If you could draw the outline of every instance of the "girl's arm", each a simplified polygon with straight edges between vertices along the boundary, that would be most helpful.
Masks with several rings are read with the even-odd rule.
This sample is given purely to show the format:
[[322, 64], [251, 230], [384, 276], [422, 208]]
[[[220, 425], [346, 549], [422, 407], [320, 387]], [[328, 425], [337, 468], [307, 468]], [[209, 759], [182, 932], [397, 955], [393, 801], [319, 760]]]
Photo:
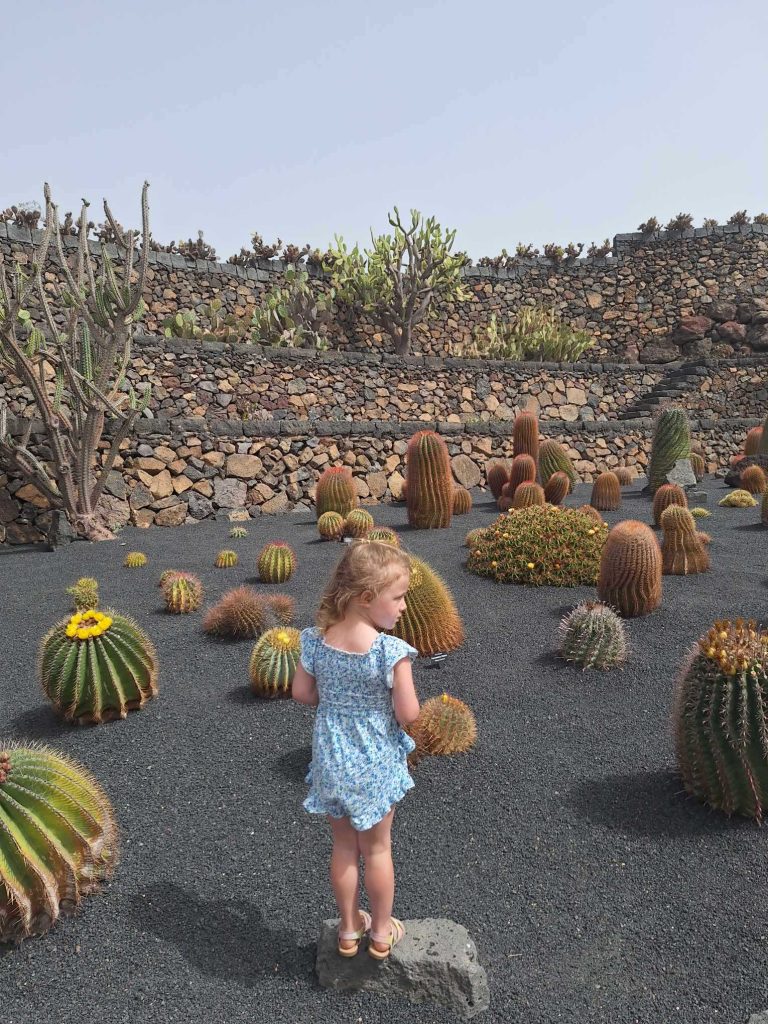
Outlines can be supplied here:
[[392, 695], [394, 714], [399, 725], [404, 726], [413, 723], [418, 716], [420, 708], [413, 681], [411, 664], [409, 658], [405, 657], [394, 665]]
[[309, 674], [300, 663], [297, 666], [292, 683], [291, 694], [293, 699], [299, 703], [308, 705], [314, 707], [318, 705], [319, 699], [315, 677]]

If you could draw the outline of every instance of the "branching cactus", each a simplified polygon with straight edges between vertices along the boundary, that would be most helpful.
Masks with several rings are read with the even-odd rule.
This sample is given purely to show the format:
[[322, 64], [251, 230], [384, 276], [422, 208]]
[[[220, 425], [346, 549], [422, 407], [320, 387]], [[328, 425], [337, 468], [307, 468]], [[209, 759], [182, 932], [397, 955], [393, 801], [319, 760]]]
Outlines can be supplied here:
[[744, 442], [743, 453], [746, 456], [754, 455], [759, 453], [762, 439], [763, 430], [762, 426], [750, 428], [747, 434]]
[[656, 527], [660, 526], [660, 519], [665, 509], [672, 505], [677, 505], [684, 508], [688, 507], [687, 497], [682, 488], [676, 484], [663, 484], [657, 489], [653, 499], [653, 520]]
[[371, 514], [364, 509], [358, 508], [351, 511], [347, 516], [344, 522], [344, 535], [354, 538], [359, 538], [366, 537], [374, 526], [374, 520]]
[[242, 586], [228, 591], [205, 614], [202, 625], [203, 630], [210, 635], [234, 639], [256, 639], [267, 625], [267, 612], [265, 600], [250, 587]]
[[344, 517], [354, 508], [359, 505], [359, 499], [350, 468], [346, 467], [330, 467], [323, 471], [318, 481], [315, 500], [318, 519], [325, 513], [330, 511], [335, 512]]
[[113, 809], [104, 791], [88, 771], [75, 761], [44, 746], [26, 747], [14, 742], [0, 743], [0, 935], [0, 943], [17, 942], [47, 932], [62, 914], [76, 911], [83, 897], [96, 891], [103, 880], [111, 878], [119, 858], [118, 832]]
[[297, 563], [296, 556], [293, 550], [286, 542], [273, 542], [264, 546], [258, 557], [257, 567], [260, 580], [265, 583], [275, 584], [286, 582], [292, 575], [296, 568]]
[[768, 484], [768, 479], [764, 471], [760, 466], [752, 465], [743, 470], [740, 476], [741, 489], [745, 490], [752, 495], [760, 495], [764, 493]]
[[443, 756], [466, 752], [474, 746], [477, 736], [477, 727], [474, 715], [466, 703], [446, 694], [426, 700], [421, 707], [418, 718], [409, 726], [408, 731], [417, 745], [408, 757], [409, 765], [413, 767], [426, 756]]
[[155, 649], [145, 634], [134, 621], [111, 610], [105, 613], [88, 609], [58, 623], [42, 639], [38, 661], [38, 673], [45, 694], [52, 702], [55, 710], [65, 721], [77, 724], [95, 724], [126, 717], [128, 712], [140, 708], [157, 693], [157, 659]]
[[590, 503], [594, 508], [600, 511], [610, 511], [618, 509], [621, 503], [621, 489], [619, 480], [615, 473], [608, 471], [599, 474], [593, 484]]
[[553, 440], [547, 439], [541, 443], [539, 453], [539, 470], [542, 483], [545, 485], [555, 472], [565, 472], [569, 479], [571, 490], [580, 481], [568, 453], [561, 444]]
[[340, 540], [344, 534], [344, 527], [345, 519], [340, 513], [333, 511], [328, 511], [321, 514], [317, 521], [318, 534], [325, 540]]
[[502, 487], [509, 481], [510, 463], [505, 460], [494, 460], [488, 464], [486, 471], [486, 481], [494, 499], [498, 499], [502, 491]]
[[98, 582], [95, 578], [83, 577], [77, 580], [71, 587], [67, 588], [67, 593], [72, 596], [74, 605], [74, 611], [79, 612], [97, 608], [99, 603], [99, 597]]
[[624, 662], [627, 657], [627, 645], [624, 624], [615, 612], [604, 604], [599, 602], [585, 601], [576, 606], [560, 623], [560, 654], [566, 660], [581, 664], [585, 668], [610, 669]]
[[216, 557], [215, 564], [216, 568], [228, 568], [237, 566], [238, 562], [238, 556], [236, 552], [228, 549], [220, 550]]
[[442, 652], [449, 652], [459, 647], [464, 641], [464, 628], [453, 598], [446, 584], [430, 566], [422, 560], [412, 556], [409, 586], [405, 599], [406, 608], [391, 633], [415, 647], [421, 656], [429, 656]]
[[570, 482], [567, 474], [561, 471], [557, 471], [550, 476], [544, 488], [544, 495], [547, 503], [558, 506], [562, 504], [569, 492], [570, 488]]
[[664, 575], [685, 575], [702, 573], [710, 569], [710, 558], [703, 535], [697, 531], [694, 517], [689, 510], [678, 505], [670, 505], [661, 513], [660, 524], [663, 532], [662, 549], [662, 570]]
[[690, 428], [687, 413], [681, 408], [669, 408], [662, 411], [657, 421], [653, 437], [648, 472], [648, 487], [651, 494], [655, 494], [656, 490], [667, 482], [667, 475], [674, 467], [677, 460], [690, 457], [691, 451]]
[[515, 490], [512, 507], [515, 509], [521, 509], [533, 506], [541, 506], [546, 504], [545, 493], [543, 488], [535, 482], [523, 482]]
[[677, 763], [686, 791], [692, 796], [729, 815], [736, 813], [761, 821], [768, 799], [768, 636], [755, 622], [738, 619], [734, 621], [718, 621], [698, 643], [684, 666], [677, 685], [673, 722]]
[[535, 414], [527, 410], [523, 410], [516, 416], [513, 427], [513, 448], [515, 456], [522, 454], [530, 455], [538, 470], [539, 456], [539, 437], [538, 420]]
[[459, 515], [468, 514], [472, 507], [472, 500], [470, 492], [462, 486], [456, 486], [454, 490], [453, 501], [453, 515]]
[[173, 614], [188, 614], [198, 609], [203, 601], [203, 588], [202, 583], [196, 575], [184, 572], [179, 572], [168, 578], [162, 589], [167, 611]]
[[269, 630], [259, 639], [252, 653], [249, 665], [249, 671], [252, 690], [256, 695], [269, 698], [290, 696], [292, 680], [298, 663], [300, 651], [300, 634], [297, 629], [289, 627], [278, 627]]
[[657, 608], [661, 601], [662, 591], [662, 557], [658, 541], [648, 525], [635, 520], [627, 520], [619, 523], [610, 531], [602, 553], [597, 591], [600, 600], [614, 608], [624, 617], [634, 617], [648, 614]]
[[417, 432], [409, 441], [406, 455], [407, 465], [407, 490], [406, 494], [409, 526], [419, 529], [446, 528], [450, 526], [453, 508], [453, 494], [454, 486], [448, 449], [443, 438], [435, 432], [426, 430]]

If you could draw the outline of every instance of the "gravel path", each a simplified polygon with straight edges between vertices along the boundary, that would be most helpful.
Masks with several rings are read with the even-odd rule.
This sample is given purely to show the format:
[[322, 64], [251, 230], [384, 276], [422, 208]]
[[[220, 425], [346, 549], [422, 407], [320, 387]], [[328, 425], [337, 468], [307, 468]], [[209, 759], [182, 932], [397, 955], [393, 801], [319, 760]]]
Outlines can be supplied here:
[[[476, 940], [491, 985], [491, 1007], [481, 1021], [582, 1024], [740, 1024], [768, 1005], [768, 878], [765, 831], [745, 820], [729, 820], [686, 799], [674, 770], [669, 718], [674, 680], [686, 651], [715, 618], [742, 615], [766, 619], [766, 536], [757, 510], [717, 508], [724, 485], [708, 481], [713, 570], [705, 576], [664, 579], [664, 604], [653, 616], [628, 622], [632, 658], [623, 671], [584, 674], [553, 656], [558, 620], [593, 589], [533, 589], [495, 584], [465, 572], [464, 532], [492, 521], [494, 509], [485, 495], [447, 531], [408, 531], [403, 506], [375, 508], [376, 522], [400, 527], [405, 542], [447, 578], [466, 622], [468, 642], [438, 669], [417, 663], [415, 675], [421, 699], [445, 690], [471, 703], [480, 726], [477, 747], [463, 758], [426, 760], [395, 817], [396, 911], [400, 917], [448, 916], [464, 924]], [[317, 541], [314, 523], [305, 512], [252, 521], [245, 541], [229, 541], [227, 522], [145, 531], [125, 529], [116, 542], [0, 556], [1, 735], [46, 741], [92, 768], [115, 805], [123, 836], [122, 862], [112, 883], [46, 936], [0, 952], [0, 998], [5, 1024], [51, 1021], [57, 1024], [319, 1022], [449, 1022], [455, 1018], [440, 1008], [324, 992], [313, 977], [313, 947], [320, 919], [334, 914], [327, 877], [328, 826], [302, 809], [313, 712], [288, 701], [258, 702], [248, 690], [247, 662], [253, 644], [211, 642], [199, 631], [200, 613], [180, 618], [163, 613], [156, 582], [163, 567], [199, 571], [211, 600], [235, 584], [255, 580], [255, 553], [270, 538], [295, 544], [300, 569], [283, 589], [297, 599], [299, 626], [310, 624], [318, 595], [340, 547]], [[137, 618], [155, 640], [161, 661], [160, 696], [125, 721], [81, 730], [59, 724], [39, 691], [34, 667], [40, 635], [69, 609], [65, 587], [85, 573], [99, 578], [103, 602]], [[650, 501], [630, 486], [620, 511], [605, 517], [650, 519]], [[212, 569], [215, 552], [226, 545], [242, 552], [239, 568]], [[150, 556], [146, 569], [123, 570], [122, 556], [134, 548]], [[568, 503], [588, 502], [590, 487], [582, 484]]]

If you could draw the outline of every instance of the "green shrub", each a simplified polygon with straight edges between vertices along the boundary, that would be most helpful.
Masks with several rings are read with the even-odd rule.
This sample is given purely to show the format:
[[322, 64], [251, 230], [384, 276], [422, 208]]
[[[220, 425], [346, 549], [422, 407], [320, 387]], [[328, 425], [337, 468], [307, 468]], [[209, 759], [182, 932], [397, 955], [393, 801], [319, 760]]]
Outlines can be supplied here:
[[474, 330], [473, 339], [465, 354], [478, 357], [517, 360], [535, 360], [563, 362], [574, 362], [594, 344], [594, 339], [584, 331], [575, 331], [563, 321], [553, 309], [526, 306], [521, 308], [510, 321], [500, 321], [493, 313], [489, 323]]

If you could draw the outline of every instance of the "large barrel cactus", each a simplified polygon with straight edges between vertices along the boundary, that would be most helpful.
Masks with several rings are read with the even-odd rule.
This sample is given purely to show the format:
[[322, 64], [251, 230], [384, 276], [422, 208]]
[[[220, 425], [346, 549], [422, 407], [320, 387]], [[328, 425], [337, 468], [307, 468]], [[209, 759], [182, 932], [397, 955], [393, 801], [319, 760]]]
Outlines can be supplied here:
[[374, 528], [374, 520], [371, 514], [366, 510], [362, 508], [358, 508], [353, 510], [349, 513], [344, 521], [344, 535], [353, 538], [359, 538], [366, 537], [370, 531]]
[[564, 472], [569, 478], [571, 489], [579, 482], [579, 478], [574, 468], [573, 464], [564, 447], [557, 441], [548, 439], [541, 443], [539, 453], [539, 468], [541, 480], [544, 486], [555, 472]]
[[618, 509], [621, 503], [621, 486], [618, 478], [615, 473], [608, 471], [600, 473], [594, 481], [590, 501], [591, 506], [600, 511], [610, 511]]
[[426, 700], [421, 707], [418, 718], [407, 729], [417, 745], [408, 757], [409, 765], [413, 766], [426, 756], [442, 756], [466, 752], [474, 745], [477, 735], [476, 720], [470, 708], [464, 702], [447, 694]]
[[664, 575], [685, 575], [702, 573], [710, 569], [710, 559], [706, 544], [705, 535], [697, 531], [694, 517], [689, 510], [678, 505], [671, 505], [662, 512], [660, 525], [663, 531], [662, 550], [662, 570]]
[[391, 633], [414, 646], [421, 656], [429, 656], [441, 652], [451, 652], [464, 642], [464, 628], [453, 599], [446, 584], [428, 564], [415, 556], [411, 556], [411, 571], [408, 591], [405, 598], [406, 608]]
[[262, 582], [273, 584], [286, 582], [292, 575], [296, 567], [296, 556], [292, 548], [286, 542], [272, 542], [264, 546], [258, 557], [257, 565], [259, 577]]
[[255, 646], [249, 662], [249, 671], [252, 690], [256, 695], [269, 698], [290, 696], [291, 686], [300, 655], [300, 633], [296, 628], [282, 626], [271, 629], [264, 633]]
[[83, 897], [97, 890], [101, 881], [112, 876], [119, 854], [117, 828], [112, 807], [105, 793], [92, 776], [76, 762], [43, 746], [25, 747], [19, 743], [0, 743], [0, 942], [18, 942], [31, 936], [44, 934], [55, 924], [61, 914], [75, 912]]
[[407, 465], [407, 489], [406, 494], [409, 526], [420, 529], [445, 528], [450, 527], [453, 511], [453, 493], [454, 487], [448, 450], [444, 439], [432, 430], [418, 431], [409, 441], [406, 455]]
[[538, 420], [534, 412], [524, 410], [516, 416], [513, 426], [513, 448], [515, 456], [522, 454], [531, 456], [537, 468], [539, 463], [539, 437]]
[[662, 560], [660, 546], [654, 534], [646, 524], [635, 520], [626, 520], [617, 524], [609, 533], [602, 552], [597, 590], [600, 600], [614, 608], [624, 617], [642, 616], [651, 612], [661, 603], [662, 589]]
[[344, 517], [354, 508], [358, 507], [359, 499], [350, 468], [346, 467], [330, 467], [322, 472], [317, 484], [315, 501], [318, 520], [325, 513], [330, 511], [335, 512]]
[[761, 820], [768, 801], [768, 634], [752, 621], [717, 621], [699, 642], [684, 667], [678, 682], [673, 719], [677, 763], [686, 790], [692, 796], [729, 815], [735, 813]]
[[129, 711], [137, 709], [157, 693], [157, 662], [155, 649], [145, 634], [133, 620], [108, 609], [106, 613], [89, 610], [60, 621], [46, 634], [41, 643], [38, 665], [39, 676], [44, 691], [64, 720], [78, 724], [93, 724], [126, 717]]
[[566, 473], [561, 471], [557, 471], [549, 477], [544, 488], [544, 496], [547, 503], [557, 506], [561, 505], [567, 496], [570, 490], [570, 482]]
[[614, 611], [601, 602], [585, 601], [576, 606], [560, 623], [560, 654], [565, 660], [579, 663], [585, 668], [609, 669], [624, 662], [627, 656], [627, 644], [623, 622]]
[[653, 498], [653, 520], [655, 526], [661, 526], [661, 517], [664, 511], [671, 505], [676, 505], [684, 508], [688, 507], [687, 496], [681, 487], [677, 484], [664, 483], [656, 491]]
[[689, 458], [691, 453], [690, 428], [687, 413], [681, 408], [669, 408], [662, 411], [656, 425], [653, 437], [648, 472], [648, 489], [653, 495], [659, 487], [667, 482], [667, 475], [674, 467], [677, 460]]

